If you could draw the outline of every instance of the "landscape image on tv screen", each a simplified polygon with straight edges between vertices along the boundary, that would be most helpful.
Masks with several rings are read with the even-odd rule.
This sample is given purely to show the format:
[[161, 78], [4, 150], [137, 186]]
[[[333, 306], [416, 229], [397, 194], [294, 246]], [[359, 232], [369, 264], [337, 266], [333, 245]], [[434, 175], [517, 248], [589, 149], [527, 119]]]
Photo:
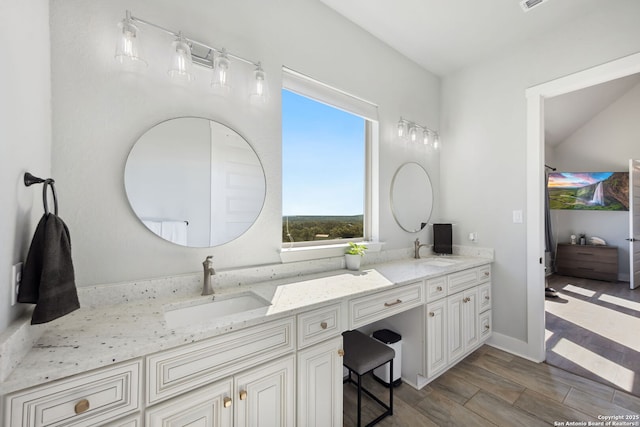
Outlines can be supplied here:
[[548, 187], [550, 209], [589, 210], [620, 211], [629, 211], [629, 172], [549, 172]]

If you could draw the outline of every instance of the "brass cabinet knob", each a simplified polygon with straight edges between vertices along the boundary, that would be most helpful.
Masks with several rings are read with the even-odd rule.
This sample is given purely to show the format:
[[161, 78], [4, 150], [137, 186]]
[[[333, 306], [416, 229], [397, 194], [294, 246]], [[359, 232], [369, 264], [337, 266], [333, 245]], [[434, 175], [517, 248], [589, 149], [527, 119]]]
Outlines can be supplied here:
[[485, 300], [490, 300], [490, 296], [486, 295], [485, 298]]
[[436, 316], [435, 315], [435, 313], [433, 312], [429, 312], [429, 316], [432, 317]]
[[344, 355], [344, 351], [343, 349], [339, 349], [338, 351], [338, 355], [341, 357], [345, 356]]
[[490, 325], [485, 325], [485, 330], [489, 330], [490, 329]]
[[322, 329], [327, 329], [328, 326], [326, 322], [322, 321], [320, 325]]
[[239, 393], [239, 399], [241, 400], [245, 400], [247, 397], [247, 392], [245, 390], [241, 390]]
[[437, 291], [442, 291], [443, 290], [442, 286], [437, 286]]
[[486, 276], [489, 276], [491, 274], [488, 272], [484, 272], [485, 277]]
[[223, 402], [224, 409], [225, 408], [227, 408], [231, 407], [232, 401], [233, 400], [229, 397], [224, 397]]
[[90, 404], [88, 400], [87, 399], [83, 399], [81, 400], [75, 404], [74, 409], [76, 414], [81, 414], [85, 412], [90, 408]]

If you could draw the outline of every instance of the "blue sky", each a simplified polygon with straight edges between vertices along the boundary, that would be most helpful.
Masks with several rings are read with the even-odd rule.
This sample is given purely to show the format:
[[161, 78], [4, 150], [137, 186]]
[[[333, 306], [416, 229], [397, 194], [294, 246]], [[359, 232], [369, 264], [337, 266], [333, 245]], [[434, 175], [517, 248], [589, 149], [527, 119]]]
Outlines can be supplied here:
[[286, 90], [282, 90], [283, 144], [283, 215], [354, 215], [363, 214], [364, 198], [364, 151], [365, 123], [364, 119], [306, 98]]

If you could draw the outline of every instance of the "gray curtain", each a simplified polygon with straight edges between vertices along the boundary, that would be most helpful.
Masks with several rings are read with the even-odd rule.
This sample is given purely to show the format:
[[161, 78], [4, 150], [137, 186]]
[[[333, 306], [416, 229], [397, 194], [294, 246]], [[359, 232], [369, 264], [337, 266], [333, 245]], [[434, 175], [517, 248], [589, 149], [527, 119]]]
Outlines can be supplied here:
[[548, 184], [549, 176], [548, 171], [545, 174], [545, 252], [548, 252], [550, 255], [550, 271], [547, 271], [548, 274], [555, 272], [555, 245], [553, 239], [550, 211]]

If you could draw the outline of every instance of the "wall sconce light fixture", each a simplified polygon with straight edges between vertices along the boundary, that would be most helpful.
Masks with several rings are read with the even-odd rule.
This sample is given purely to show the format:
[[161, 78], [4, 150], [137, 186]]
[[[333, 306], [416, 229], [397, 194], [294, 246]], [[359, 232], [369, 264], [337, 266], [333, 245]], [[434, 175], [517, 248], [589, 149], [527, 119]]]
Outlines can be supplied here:
[[422, 141], [425, 145], [429, 145], [436, 149], [440, 147], [439, 133], [425, 126], [406, 120], [401, 117], [397, 125], [398, 135], [401, 139], [408, 134], [410, 140], [414, 142], [418, 140], [419, 132], [422, 131]]
[[252, 61], [231, 53], [223, 48], [217, 48], [187, 37], [181, 31], [176, 32], [134, 16], [127, 9], [125, 17], [119, 24], [121, 31], [116, 47], [115, 59], [124, 66], [138, 69], [146, 67], [146, 63], [139, 53], [139, 29], [140, 25], [152, 28], [173, 36], [175, 39], [172, 44], [172, 56], [168, 72], [171, 78], [179, 81], [190, 82], [195, 79], [193, 64], [212, 69], [212, 76], [211, 85], [216, 92], [225, 94], [231, 91], [231, 60], [242, 62], [255, 67], [251, 74], [249, 94], [252, 102], [263, 103], [267, 101], [268, 93], [266, 82], [266, 76], [260, 62]]

